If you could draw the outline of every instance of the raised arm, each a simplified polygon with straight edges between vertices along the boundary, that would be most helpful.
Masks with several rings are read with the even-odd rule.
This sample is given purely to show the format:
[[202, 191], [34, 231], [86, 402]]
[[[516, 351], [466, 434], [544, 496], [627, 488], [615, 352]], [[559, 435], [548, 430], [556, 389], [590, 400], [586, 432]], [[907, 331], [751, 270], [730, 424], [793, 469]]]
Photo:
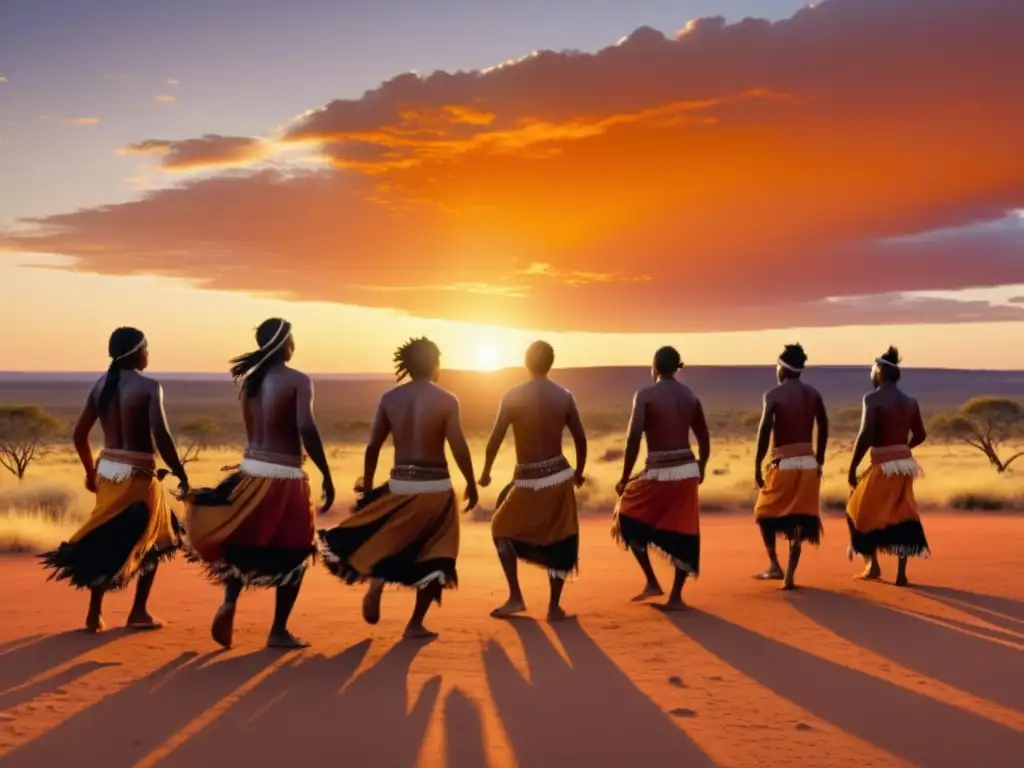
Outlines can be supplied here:
[[921, 412], [918, 404], [915, 400], [913, 407], [914, 413], [911, 425], [911, 434], [909, 444], [910, 449], [915, 448], [925, 442], [927, 436], [923, 421]]
[[391, 425], [382, 399], [379, 404], [371, 426], [371, 431], [364, 455], [364, 468], [361, 487], [357, 484], [356, 490], [368, 492], [374, 488], [374, 479], [381, 449], [391, 432]]
[[816, 399], [815, 410], [815, 417], [817, 426], [816, 443], [816, 459], [820, 470], [823, 466], [825, 461], [829, 436], [829, 416], [823, 400], [819, 393]]
[[855, 442], [848, 475], [848, 480], [851, 487], [855, 487], [857, 483], [857, 469], [869, 449], [871, 437], [874, 431], [875, 414], [867, 396], [864, 397], [862, 408], [862, 415], [861, 424]]
[[334, 489], [333, 480], [313, 411], [314, 389], [311, 379], [303, 374], [298, 374], [296, 389], [296, 423], [305, 451], [322, 475], [323, 498], [321, 512], [325, 512], [329, 510], [334, 500]]
[[476, 482], [474, 475], [470, 451], [462, 429], [460, 407], [458, 400], [453, 398], [453, 403], [449, 410], [445, 425], [446, 431], [446, 439], [450, 447], [454, 459], [467, 484], [466, 494], [467, 510], [476, 506], [478, 499], [478, 494]]
[[497, 416], [485, 449], [485, 462], [480, 479], [480, 485], [484, 487], [490, 485], [492, 468], [511, 422], [510, 408], [507, 396], [502, 398]]
[[86, 488], [95, 493], [95, 476], [96, 470], [89, 435], [99, 416], [96, 404], [96, 400], [99, 384], [97, 383], [90, 392], [81, 412], [73, 432], [73, 442], [86, 474]]
[[763, 398], [763, 405], [762, 414], [758, 429], [755, 462], [755, 482], [758, 488], [763, 487], [763, 465], [768, 453], [774, 422], [774, 400], [766, 393]]
[[638, 457], [645, 426], [645, 407], [641, 392], [637, 392], [634, 397], [627, 431], [626, 444], [624, 452], [623, 469], [618, 488], [622, 488], [631, 476]]
[[574, 442], [574, 447], [576, 458], [575, 480], [577, 487], [582, 486], [584, 479], [584, 473], [588, 456], [588, 445], [586, 433], [574, 398], [570, 393], [569, 398], [569, 408], [567, 416], [567, 425]]
[[706, 419], [701, 402], [697, 400], [695, 415], [691, 428], [695, 436], [698, 447], [698, 461], [701, 482], [703, 482], [705, 471], [711, 452], [710, 437]]
[[173, 438], [170, 432], [165, 411], [162, 385], [154, 381], [149, 403], [149, 417], [154, 443], [161, 457], [174, 476], [178, 478], [182, 491], [188, 490], [188, 480], [186, 471], [182, 464]]

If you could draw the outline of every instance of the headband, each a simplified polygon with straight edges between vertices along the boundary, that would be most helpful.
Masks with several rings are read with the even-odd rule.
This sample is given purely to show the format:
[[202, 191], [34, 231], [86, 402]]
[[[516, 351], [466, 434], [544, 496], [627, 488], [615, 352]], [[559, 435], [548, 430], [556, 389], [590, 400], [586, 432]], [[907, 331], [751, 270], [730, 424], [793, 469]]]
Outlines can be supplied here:
[[246, 379], [250, 376], [265, 362], [285, 344], [291, 334], [290, 328], [286, 333], [285, 329], [288, 324], [286, 320], [282, 320], [274, 335], [266, 344], [261, 346], [258, 351], [261, 352], [266, 351], [262, 359], [249, 370], [245, 375]]
[[147, 344], [147, 339], [144, 337], [130, 350], [118, 356], [112, 358], [113, 362], [116, 362], [129, 357], [141, 350]]
[[878, 365], [882, 365], [894, 368], [900, 368], [899, 364], [887, 360], [880, 357], [875, 358], [875, 363]]
[[802, 367], [797, 367], [789, 364], [784, 361], [780, 357], [777, 361], [778, 365], [785, 369], [790, 371], [800, 373], [805, 369]]

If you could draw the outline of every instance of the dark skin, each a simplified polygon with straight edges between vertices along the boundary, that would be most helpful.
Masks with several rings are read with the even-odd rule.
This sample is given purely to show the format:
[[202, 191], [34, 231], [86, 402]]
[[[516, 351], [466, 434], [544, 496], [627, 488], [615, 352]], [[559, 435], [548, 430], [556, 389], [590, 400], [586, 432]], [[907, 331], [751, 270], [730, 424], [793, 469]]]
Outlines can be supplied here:
[[[331, 473], [313, 412], [314, 391], [312, 382], [307, 375], [286, 365], [294, 354], [294, 341], [289, 337], [279, 359], [265, 363], [268, 367], [257, 396], [243, 399], [242, 407], [247, 436], [247, 446], [251, 449], [301, 458], [303, 449], [322, 476], [322, 503], [320, 514], [326, 513], [334, 503], [335, 491]], [[276, 587], [275, 612], [267, 643], [268, 647], [291, 649], [308, 647], [308, 643], [290, 634], [287, 624], [301, 587], [301, 580], [295, 584]], [[231, 646], [237, 601], [243, 588], [242, 581], [230, 580], [225, 585], [225, 600], [216, 613], [212, 628], [213, 639], [225, 647]]]
[[[851, 489], [855, 489], [858, 481], [857, 469], [871, 448], [905, 444], [914, 449], [926, 440], [926, 433], [919, 406], [916, 400], [902, 391], [895, 382], [886, 377], [877, 363], [872, 370], [872, 380], [875, 390], [864, 397], [861, 426], [855, 444], [848, 475], [848, 481]], [[865, 558], [866, 568], [857, 578], [868, 580], [877, 580], [882, 576], [876, 554]], [[899, 557], [896, 586], [905, 586], [909, 584], [906, 574], [907, 558]]]
[[[117, 394], [103, 415], [99, 412], [98, 399], [107, 375], [97, 381], [88, 396], [73, 433], [74, 444], [86, 474], [85, 486], [92, 494], [97, 492], [96, 467], [89, 435], [96, 422], [100, 422], [104, 437], [104, 448], [153, 454], [155, 448], [174, 476], [179, 479], [181, 494], [188, 491], [188, 480], [167, 423], [163, 402], [163, 391], [159, 383], [141, 374], [149, 364], [148, 344], [131, 357], [119, 362], [121, 368]], [[138, 578], [135, 597], [127, 622], [129, 629], [159, 629], [163, 624], [149, 614], [147, 604], [156, 573], [156, 568]], [[92, 588], [85, 629], [91, 633], [103, 630], [102, 605], [106, 589]]]
[[[493, 465], [509, 427], [513, 430], [517, 463], [523, 464], [541, 462], [561, 455], [563, 431], [568, 428], [573, 439], [576, 453], [575, 485], [580, 488], [584, 482], [584, 473], [587, 457], [587, 439], [576, 403], [571, 393], [549, 380], [546, 371], [530, 372], [529, 381], [507, 392], [502, 399], [494, 426], [486, 448], [485, 463], [479, 483], [482, 488], [490, 485]], [[518, 579], [518, 563], [515, 553], [499, 547], [498, 553], [509, 587], [509, 596], [507, 602], [492, 612], [493, 617], [502, 618], [524, 612], [526, 607]], [[549, 620], [559, 620], [567, 617], [559, 602], [565, 580], [550, 575]]]
[[[371, 435], [365, 452], [363, 477], [356, 487], [357, 493], [373, 489], [380, 452], [388, 437], [392, 436], [394, 447], [394, 465], [447, 468], [446, 445], [451, 449], [453, 457], [467, 484], [465, 495], [467, 512], [478, 504], [478, 493], [469, 448], [462, 429], [459, 401], [454, 395], [438, 386], [439, 365], [431, 370], [412, 377], [411, 381], [387, 392], [380, 401], [371, 429]], [[442, 585], [435, 581], [426, 587], [417, 591], [416, 602], [412, 616], [404, 632], [405, 639], [433, 639], [438, 635], [427, 629], [423, 622], [431, 604], [437, 597]], [[363, 603], [364, 618], [373, 625], [379, 621], [381, 600], [384, 583], [382, 579], [372, 579]]]
[[[710, 452], [710, 436], [701, 402], [691, 389], [675, 379], [674, 373], [661, 372], [652, 367], [654, 384], [636, 393], [628, 427], [622, 476], [616, 487], [616, 493], [621, 496], [636, 464], [642, 440], [646, 437], [648, 452], [690, 449], [689, 435], [692, 430], [697, 442], [697, 461], [702, 485]], [[633, 600], [640, 601], [664, 594], [653, 568], [647, 551], [632, 550], [647, 580], [646, 586]], [[668, 611], [684, 610], [687, 606], [682, 599], [682, 590], [688, 574], [677, 566], [672, 590], [666, 603], [660, 607]]]
[[[826, 454], [829, 429], [828, 415], [821, 395], [817, 390], [801, 381], [798, 373], [790, 371], [780, 365], [777, 370], [779, 385], [765, 394], [761, 421], [759, 426], [755, 462], [755, 483], [758, 489], [764, 489], [763, 466], [773, 441], [776, 447], [812, 442], [815, 424], [817, 428], [815, 451], [820, 477]], [[784, 580], [783, 589], [790, 590], [795, 588], [794, 578], [801, 554], [800, 541], [791, 541], [788, 566], [784, 574], [778, 560], [775, 537], [770, 533], [762, 530], [762, 536], [770, 561], [770, 568], [755, 578], [766, 580]]]

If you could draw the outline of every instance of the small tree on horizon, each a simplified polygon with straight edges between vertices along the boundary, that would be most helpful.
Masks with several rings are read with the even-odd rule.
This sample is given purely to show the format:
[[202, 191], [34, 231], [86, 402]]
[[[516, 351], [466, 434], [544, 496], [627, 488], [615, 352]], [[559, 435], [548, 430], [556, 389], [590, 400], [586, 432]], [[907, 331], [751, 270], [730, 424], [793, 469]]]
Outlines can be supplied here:
[[1008, 398], [984, 396], [970, 399], [951, 413], [939, 413], [930, 422], [930, 430], [938, 437], [947, 441], [961, 442], [981, 452], [1000, 475], [1006, 472], [1015, 461], [1024, 455], [1024, 450], [1012, 454], [1005, 459], [1001, 458], [1000, 451], [1006, 444], [1024, 438], [1024, 408], [1016, 401]]
[[183, 466], [198, 459], [203, 451], [207, 450], [215, 439], [219, 436], [221, 431], [220, 424], [216, 419], [206, 416], [197, 416], [191, 418], [184, 423], [179, 431], [188, 441], [180, 458]]
[[67, 428], [61, 420], [38, 405], [0, 405], [0, 465], [6, 469], [22, 481], [30, 465], [46, 453], [52, 440]]

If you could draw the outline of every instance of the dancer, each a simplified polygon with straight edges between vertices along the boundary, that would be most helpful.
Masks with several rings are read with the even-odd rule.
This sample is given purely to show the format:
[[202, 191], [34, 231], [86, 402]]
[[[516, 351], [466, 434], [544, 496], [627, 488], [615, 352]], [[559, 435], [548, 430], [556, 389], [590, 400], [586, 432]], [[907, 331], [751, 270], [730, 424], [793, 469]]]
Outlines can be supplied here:
[[[167, 424], [161, 384], [141, 374], [149, 364], [148, 343], [142, 331], [124, 326], [111, 333], [108, 346], [111, 361], [107, 372], [92, 387], [74, 430], [74, 444], [86, 474], [85, 487], [96, 496], [96, 505], [88, 520], [74, 535], [55, 550], [39, 556], [50, 571], [50, 580], [67, 580], [73, 587], [90, 589], [91, 597], [84, 629], [94, 633], [106, 628], [101, 614], [105, 592], [124, 588], [137, 576], [136, 595], [126, 625], [133, 629], [158, 629], [163, 624], [148, 613], [148, 601], [159, 561], [172, 558], [181, 544], [177, 522], [167, 504], [160, 482], [167, 470], [157, 470], [154, 446], [180, 484], [182, 494], [188, 489], [188, 480]], [[99, 419], [105, 441], [97, 464], [94, 460], [88, 433]]]
[[323, 513], [330, 509], [334, 498], [334, 486], [313, 412], [313, 384], [307, 375], [288, 366], [296, 348], [290, 323], [277, 317], [263, 321], [255, 333], [259, 349], [232, 359], [232, 377], [240, 386], [240, 396], [248, 443], [241, 462], [217, 487], [193, 490], [189, 495], [186, 522], [187, 542], [195, 558], [201, 561], [208, 577], [225, 588], [224, 601], [215, 614], [211, 630], [213, 640], [226, 648], [231, 647], [237, 601], [244, 587], [276, 588], [275, 614], [266, 645], [291, 650], [309, 646], [289, 632], [287, 624], [298, 595], [308, 563], [316, 552], [313, 502], [308, 478], [303, 469], [303, 448], [322, 475]]
[[[509, 587], [509, 597], [505, 604], [492, 611], [491, 617], [502, 618], [523, 612], [526, 608], [518, 578], [517, 558], [547, 568], [550, 583], [549, 620], [566, 618], [559, 601], [566, 577], [578, 566], [579, 530], [575, 492], [583, 483], [587, 452], [587, 440], [574, 398], [568, 391], [550, 381], [547, 376], [554, 362], [554, 349], [544, 341], [536, 341], [528, 348], [525, 362], [531, 380], [504, 394], [486, 450], [486, 458], [480, 482], [484, 488], [490, 484], [493, 464], [509, 427], [513, 430], [517, 463], [513, 481], [501, 492], [491, 524], [492, 534]], [[575, 443], [576, 466], [574, 471], [562, 453], [562, 435], [567, 426]]]
[[[688, 575], [699, 576], [700, 546], [698, 486], [702, 483], [710, 453], [710, 440], [702, 405], [691, 389], [675, 379], [675, 373], [683, 367], [678, 351], [671, 347], [663, 347], [655, 353], [652, 369], [654, 384], [636, 393], [629, 424], [622, 477], [616, 488], [618, 499], [612, 531], [613, 537], [633, 552], [647, 580], [646, 585], [633, 601], [664, 595], [650, 562], [647, 548], [652, 545], [669, 558], [675, 567], [675, 579], [669, 598], [661, 608], [670, 611], [683, 610], [682, 590]], [[636, 477], [631, 476], [644, 434], [647, 442], [646, 470]], [[694, 457], [688, 440], [692, 429], [698, 444], [698, 456]]]
[[[777, 362], [777, 376], [779, 385], [766, 393], [758, 435], [755, 463], [755, 482], [759, 490], [754, 512], [770, 561], [769, 568], [754, 578], [765, 580], [784, 580], [783, 589], [795, 589], [794, 577], [800, 559], [802, 543], [819, 544], [822, 531], [820, 512], [820, 481], [827, 446], [829, 422], [823, 399], [817, 390], [801, 381], [807, 357], [801, 345], [793, 344], [785, 347]], [[785, 573], [781, 570], [776, 550], [776, 539], [782, 535], [789, 540], [789, 561]], [[771, 440], [773, 447], [766, 477], [761, 473]], [[815, 422], [817, 426], [816, 446], [811, 443]]]
[[[422, 624], [432, 602], [440, 603], [443, 589], [457, 586], [456, 562], [459, 548], [459, 514], [444, 453], [446, 441], [466, 482], [467, 511], [477, 505], [477, 491], [469, 449], [462, 430], [458, 398], [437, 386], [440, 368], [440, 349], [427, 338], [412, 339], [395, 352], [397, 386], [382, 396], [365, 453], [364, 474], [355, 487], [361, 495], [353, 515], [332, 529], [320, 531], [325, 563], [331, 572], [349, 584], [368, 579], [370, 583], [363, 601], [363, 617], [370, 625], [379, 622], [382, 592], [385, 583], [395, 583], [417, 589], [415, 608], [403, 635], [407, 639], [432, 639], [438, 636]], [[394, 465], [387, 483], [375, 488], [373, 484], [381, 449], [390, 434], [394, 443]]]
[[[875, 390], [864, 397], [862, 421], [850, 465], [848, 481], [853, 490], [847, 506], [847, 518], [851, 541], [849, 555], [856, 553], [864, 557], [867, 567], [857, 578], [876, 580], [882, 576], [877, 557], [878, 551], [898, 557], [897, 586], [908, 586], [906, 571], [908, 557], [930, 555], [929, 548], [919, 516], [913, 489], [914, 479], [922, 472], [911, 451], [925, 441], [926, 435], [918, 402], [896, 386], [901, 378], [901, 358], [896, 347], [889, 347], [886, 353], [876, 359], [871, 371], [871, 379]], [[870, 467], [859, 479], [857, 468], [870, 448]]]

